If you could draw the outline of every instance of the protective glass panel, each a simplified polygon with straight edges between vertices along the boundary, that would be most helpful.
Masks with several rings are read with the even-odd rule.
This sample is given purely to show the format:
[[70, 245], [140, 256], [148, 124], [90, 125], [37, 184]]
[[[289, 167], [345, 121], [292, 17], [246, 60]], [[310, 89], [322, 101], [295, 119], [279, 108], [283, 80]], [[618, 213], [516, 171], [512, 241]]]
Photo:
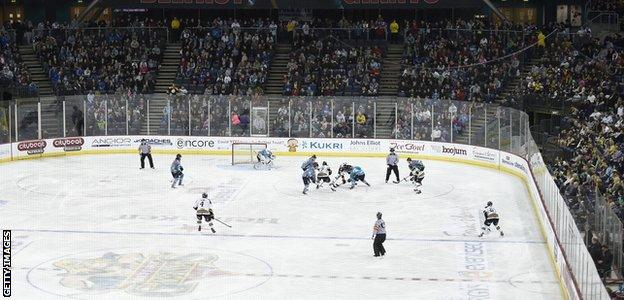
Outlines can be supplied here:
[[89, 93], [86, 98], [81, 97], [83, 96], [65, 96], [65, 136], [80, 136], [85, 135], [85, 111], [84, 113], [85, 98], [87, 107], [92, 107], [94, 104], [95, 95]]
[[511, 152], [511, 119], [510, 121], [511, 113], [511, 109], [502, 107], [498, 108], [500, 119], [500, 150]]
[[23, 101], [18, 101], [17, 106], [17, 118], [18, 124], [17, 133], [18, 137], [17, 140], [20, 141], [38, 139], [38, 102], [25, 100]]
[[353, 111], [353, 102], [349, 100], [335, 99], [334, 102], [334, 127], [333, 129], [335, 138], [351, 138], [353, 135]]
[[194, 95], [190, 97], [191, 115], [191, 135], [196, 136], [206, 136], [210, 135], [210, 97], [202, 95]]
[[98, 94], [87, 94], [86, 101], [78, 96], [66, 97], [66, 128], [68, 136], [74, 136], [79, 135], [80, 126], [80, 115], [84, 105], [86, 107], [86, 112], [85, 135], [90, 136], [98, 136], [105, 135], [106, 125], [106, 111], [107, 99], [106, 95]]
[[418, 140], [431, 140], [432, 128], [432, 123], [433, 119], [432, 114], [432, 105], [423, 100], [418, 100], [413, 102], [413, 139]]
[[485, 146], [485, 127], [486, 111], [485, 106], [481, 103], [473, 103], [470, 108], [470, 113], [469, 130], [470, 138], [469, 140], [471, 145]]
[[450, 142], [451, 136], [451, 125], [452, 115], [456, 112], [457, 108], [453, 105], [447, 101], [440, 101], [438, 100], [433, 103], [434, 109], [433, 117], [434, 121], [434, 126], [431, 137], [432, 136], [432, 141]]
[[272, 99], [270, 102], [270, 136], [275, 137], [289, 137], [290, 122], [289, 105], [290, 101], [284, 97], [279, 99]]
[[410, 99], [406, 99], [400, 98], [397, 102], [397, 122], [393, 128], [392, 137], [398, 139], [412, 139], [412, 113], [413, 103]]
[[63, 106], [63, 102], [62, 98], [51, 97], [47, 98], [41, 98], [41, 124], [42, 138], [48, 138], [63, 137], [63, 122], [62, 116]]
[[375, 119], [374, 110], [375, 112], [374, 106], [375, 98], [367, 97], [360, 97], [355, 103], [355, 138], [373, 138], [374, 132], [374, 117]]
[[229, 100], [228, 96], [208, 96], [210, 115], [209, 114], [210, 135], [215, 136], [229, 136], [230, 118]]
[[185, 136], [189, 134], [189, 99], [191, 98], [186, 95], [177, 95], [170, 98], [171, 111], [171, 115], [170, 122], [171, 122], [170, 135]]
[[231, 136], [250, 136], [250, 106], [251, 102], [249, 97], [238, 96], [236, 97], [232, 97], [230, 102], [231, 104]]
[[464, 144], [468, 144], [468, 139], [469, 109], [470, 103], [463, 101], [452, 101], [452, 106], [448, 108], [450, 109], [452, 118], [451, 122], [452, 130], [452, 137], [451, 142], [456, 143]]
[[499, 149], [499, 118], [502, 109], [499, 107], [490, 107], [487, 111], [488, 115], [488, 119], [487, 142], [487, 147], [495, 149]]
[[292, 98], [290, 103], [291, 109], [291, 121], [292, 119], [291, 136], [294, 137], [310, 137], [310, 101], [302, 96], [301, 98]]
[[311, 100], [312, 106], [312, 120], [311, 124], [312, 132], [312, 137], [324, 138], [328, 138], [332, 136], [331, 120], [332, 118], [332, 99], [324, 97]]
[[106, 96], [107, 100], [107, 135], [126, 135], [127, 127], [127, 116], [128, 118], [127, 109], [128, 109], [127, 102], [128, 98], [123, 94], [112, 94]]
[[516, 110], [511, 110], [511, 153], [512, 153], [516, 154], [520, 152], [521, 139], [520, 132], [522, 123], [521, 116], [521, 112]]
[[0, 105], [0, 144], [9, 143], [11, 139], [10, 131], [12, 127], [11, 119], [11, 111], [9, 102], [2, 102]]
[[268, 136], [269, 130], [269, 106], [268, 102], [266, 98], [258, 95], [250, 96], [251, 102], [250, 123], [250, 127], [251, 135], [262, 136]]
[[144, 94], [132, 94], [130, 95], [124, 95], [127, 99], [127, 107], [128, 133], [131, 135], [147, 134], [147, 100]]

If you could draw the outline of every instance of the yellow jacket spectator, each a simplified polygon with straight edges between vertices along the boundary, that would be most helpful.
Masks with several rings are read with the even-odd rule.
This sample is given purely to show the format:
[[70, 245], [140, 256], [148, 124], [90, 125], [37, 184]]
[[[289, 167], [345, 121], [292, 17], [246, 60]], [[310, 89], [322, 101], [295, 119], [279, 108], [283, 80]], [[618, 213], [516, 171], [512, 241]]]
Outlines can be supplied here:
[[293, 20], [292, 20], [288, 22], [286, 28], [289, 33], [293, 32], [296, 26], [296, 22]]
[[538, 35], [538, 41], [537, 43], [539, 47], [545, 47], [545, 38], [546, 38], [544, 34], [540, 31]]
[[390, 28], [391, 33], [398, 33], [399, 29], [399, 24], [395, 21], [397, 20], [393, 20], [389, 26]]
[[366, 116], [362, 113], [360, 111], [356, 117], [356, 122], [360, 125], [364, 125], [366, 122]]
[[398, 24], [396, 20], [394, 20], [390, 23], [389, 27], [390, 31], [391, 43], [397, 43], [398, 41], [399, 24]]
[[174, 18], [171, 22], [171, 28], [175, 30], [179, 29], [180, 27], [180, 22], [175, 16]]

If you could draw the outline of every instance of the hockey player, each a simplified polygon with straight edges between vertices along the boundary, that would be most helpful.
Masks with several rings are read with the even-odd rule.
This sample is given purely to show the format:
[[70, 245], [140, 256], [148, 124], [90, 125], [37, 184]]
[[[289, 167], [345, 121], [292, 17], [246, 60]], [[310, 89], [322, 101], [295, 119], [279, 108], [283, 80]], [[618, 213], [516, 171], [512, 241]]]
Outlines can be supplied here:
[[488, 201], [486, 206], [483, 211], [485, 219], [484, 224], [482, 227], [482, 231], [479, 237], [481, 237], [485, 234], [491, 232], [490, 225], [494, 225], [497, 231], [498, 230], [499, 231], [501, 238], [504, 234], [503, 232], [498, 225], [499, 219], [499, 215], [493, 207], [492, 201]]
[[410, 170], [410, 175], [406, 178], [409, 178], [411, 182], [415, 185], [414, 191], [418, 194], [422, 193], [421, 192], [419, 188], [422, 184], [425, 175], [424, 171], [425, 167], [423, 163], [419, 160], [412, 160], [411, 158], [407, 158], [408, 166]]
[[343, 184], [346, 184], [347, 180], [347, 178], [353, 168], [352, 166], [346, 163], [342, 163], [344, 164], [341, 164], [338, 170], [338, 174], [330, 185], [330, 188], [334, 191], [335, 191], [337, 187]]
[[171, 167], [171, 173], [173, 177], [173, 181], [171, 187], [171, 188], [175, 188], [176, 187], [176, 183], [178, 183], [178, 186], [183, 186], [182, 182], [184, 177], [183, 170], [184, 170], [181, 164], [181, 155], [177, 153], [175, 160], [172, 162]]
[[214, 218], [214, 214], [212, 208], [212, 203], [208, 197], [207, 193], [203, 193], [201, 199], [197, 200], [193, 207], [196, 211], [197, 222], [198, 226], [198, 231], [201, 231], [202, 218], [207, 222], [211, 229], [212, 233], [216, 233], [215, 228], [214, 230], [212, 221]]
[[267, 148], [264, 148], [257, 153], [257, 160], [258, 164], [268, 165], [269, 169], [272, 164], [272, 162], [275, 158], [274, 154]]
[[370, 187], [370, 185], [365, 179], [365, 173], [362, 168], [358, 166], [354, 166], [351, 171], [350, 174], [350, 179], [348, 180], [351, 184], [350, 189], [352, 189], [357, 185], [357, 181], [360, 181], [364, 183], [368, 186]]
[[302, 178], [304, 185], [304, 187], [303, 194], [307, 194], [307, 193], [309, 189], [309, 184], [312, 183], [316, 183], [315, 176], [315, 168], [314, 164], [316, 164], [315, 159], [316, 161], [316, 156], [312, 155], [309, 159], [304, 162], [301, 167], [303, 171]]
[[332, 175], [332, 171], [330, 167], [328, 166], [327, 162], [323, 161], [321, 166], [316, 169], [318, 170], [317, 177], [317, 189], [319, 189], [323, 184], [324, 183], [328, 183], [331, 181], [330, 176]]

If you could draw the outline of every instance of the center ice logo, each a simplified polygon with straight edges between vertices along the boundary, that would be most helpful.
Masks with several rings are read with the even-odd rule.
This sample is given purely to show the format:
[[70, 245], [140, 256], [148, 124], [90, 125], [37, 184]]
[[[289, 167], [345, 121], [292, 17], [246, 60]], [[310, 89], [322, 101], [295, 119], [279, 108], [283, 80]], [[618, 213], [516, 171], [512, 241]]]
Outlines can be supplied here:
[[79, 259], [65, 259], [55, 262], [54, 266], [66, 272], [60, 275], [60, 284], [65, 287], [79, 290], [87, 293], [117, 290], [122, 290], [132, 295], [148, 297], [172, 297], [187, 294], [193, 291], [203, 278], [218, 276], [229, 276], [234, 274], [219, 268], [213, 265], [220, 257], [209, 253], [194, 253], [182, 255], [170, 253], [159, 253], [155, 255], [146, 255], [142, 253], [132, 253], [118, 254], [110, 251], [97, 258]]
[[[37, 265], [28, 272], [27, 279], [33, 286], [43, 291], [66, 298], [110, 298], [117, 294], [124, 298], [161, 298], [180, 297], [186, 299], [203, 299], [208, 295], [215, 298], [234, 294], [261, 286], [273, 277], [272, 267], [262, 260], [246, 254], [219, 249], [179, 247], [172, 241], [171, 246], [151, 248], [132, 247], [113, 249], [105, 249], [67, 255]], [[198, 241], [205, 239], [198, 234]], [[227, 285], [227, 289], [222, 288]]]

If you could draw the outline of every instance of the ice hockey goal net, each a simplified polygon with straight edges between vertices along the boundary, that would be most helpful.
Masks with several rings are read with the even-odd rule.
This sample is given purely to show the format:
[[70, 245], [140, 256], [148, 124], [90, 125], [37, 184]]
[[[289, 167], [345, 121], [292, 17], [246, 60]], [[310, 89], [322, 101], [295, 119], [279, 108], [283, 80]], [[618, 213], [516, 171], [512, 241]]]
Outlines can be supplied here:
[[243, 164], [254, 164], [257, 160], [257, 155], [259, 151], [266, 148], [267, 144], [265, 143], [232, 143], [231, 150], [232, 161], [232, 165]]

